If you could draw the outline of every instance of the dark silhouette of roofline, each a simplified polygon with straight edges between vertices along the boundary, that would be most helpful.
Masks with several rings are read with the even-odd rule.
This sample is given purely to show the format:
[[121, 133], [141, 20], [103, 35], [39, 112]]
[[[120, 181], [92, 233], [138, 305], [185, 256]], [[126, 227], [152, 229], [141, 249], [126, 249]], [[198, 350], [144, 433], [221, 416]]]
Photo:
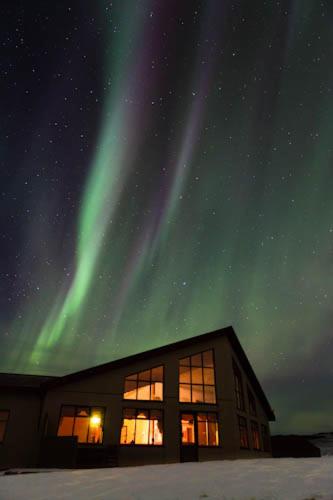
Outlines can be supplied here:
[[275, 421], [275, 415], [254, 372], [244, 351], [232, 326], [229, 326], [224, 328], [185, 339], [153, 349], [135, 354], [99, 365], [65, 375], [61, 377], [54, 377], [40, 385], [46, 389], [54, 387], [70, 382], [78, 380], [87, 376], [102, 373], [107, 370], [125, 366], [129, 363], [145, 359], [151, 356], [163, 354], [174, 351], [180, 348], [192, 346], [202, 341], [212, 340], [223, 335], [227, 337], [236, 353], [258, 396], [270, 421]]

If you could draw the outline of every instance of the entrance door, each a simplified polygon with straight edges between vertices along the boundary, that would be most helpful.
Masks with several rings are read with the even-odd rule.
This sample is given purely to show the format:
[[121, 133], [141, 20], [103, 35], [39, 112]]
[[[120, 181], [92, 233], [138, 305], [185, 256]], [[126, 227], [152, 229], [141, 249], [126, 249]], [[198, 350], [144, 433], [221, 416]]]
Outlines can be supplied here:
[[196, 420], [196, 415], [193, 413], [188, 412], [180, 414], [181, 433], [180, 452], [180, 462], [189, 462], [198, 461], [197, 429]]

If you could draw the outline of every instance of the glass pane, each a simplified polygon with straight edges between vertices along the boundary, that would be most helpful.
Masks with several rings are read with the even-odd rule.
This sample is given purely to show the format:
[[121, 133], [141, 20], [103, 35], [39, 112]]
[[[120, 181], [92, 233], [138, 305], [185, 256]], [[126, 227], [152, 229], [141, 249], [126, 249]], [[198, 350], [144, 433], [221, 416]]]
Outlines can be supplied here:
[[2, 410], [0, 412], [0, 421], [6, 421], [8, 419], [9, 415], [9, 411], [5, 410], [6, 411]]
[[214, 351], [211, 350], [203, 352], [203, 366], [206, 367], [214, 367], [213, 356], [213, 352]]
[[204, 402], [207, 403], [216, 404], [216, 400], [215, 387], [213, 386], [204, 386]]
[[191, 402], [191, 386], [186, 384], [180, 384], [179, 387], [179, 401], [182, 402]]
[[152, 383], [151, 390], [151, 399], [154, 400], [163, 400], [163, 383], [159, 382], [154, 382], [156, 383]]
[[60, 436], [72, 436], [74, 420], [74, 417], [62, 416], [60, 419], [57, 435]]
[[197, 367], [193, 367], [191, 368], [192, 380], [192, 384], [203, 384], [203, 377], [202, 368]]
[[120, 439], [121, 444], [134, 444], [135, 440], [135, 419], [124, 419], [123, 421], [123, 425], [121, 431], [121, 441]]
[[199, 446], [207, 446], [208, 444], [208, 423], [205, 421], [202, 421], [198, 422], [198, 442]]
[[126, 377], [126, 380], [137, 380], [138, 376], [138, 374], [136, 373], [134, 374], [132, 374]]
[[190, 367], [182, 366], [180, 366], [179, 369], [179, 382], [182, 383], [189, 383], [191, 382], [190, 375]]
[[190, 415], [182, 414], [181, 420], [182, 432], [182, 444], [195, 444], [195, 436], [194, 423], [194, 419], [193, 415]]
[[162, 419], [162, 411], [160, 410], [151, 410], [150, 413], [150, 417], [151, 419], [160, 420]]
[[163, 366], [158, 366], [160, 367], [153, 368], [152, 371], [152, 381], [163, 382]]
[[1, 421], [0, 422], [0, 444], [4, 439], [6, 426], [6, 422], [3, 420]]
[[150, 382], [151, 378], [151, 372], [150, 370], [146, 370], [141, 372], [138, 374], [138, 379], [142, 381]]
[[93, 408], [91, 412], [90, 423], [89, 427], [88, 442], [91, 443], [102, 443], [103, 437], [103, 421], [104, 413], [102, 409], [97, 408]]
[[219, 443], [218, 428], [217, 422], [208, 422], [207, 427], [208, 425], [208, 442], [209, 446], [218, 446]]
[[149, 417], [149, 411], [147, 410], [137, 410], [137, 417], [135, 418], [142, 419], [148, 419]]
[[143, 419], [139, 419], [139, 417], [136, 421], [135, 442], [135, 444], [148, 444], [149, 428], [149, 420]]
[[152, 445], [162, 445], [163, 443], [163, 426], [162, 421], [156, 420], [150, 420], [149, 425], [150, 426], [149, 433], [149, 444]]
[[90, 408], [86, 407], [80, 407], [76, 408], [76, 416], [83, 417], [89, 417], [90, 415]]
[[81, 443], [87, 442], [89, 423], [90, 418], [84, 417], [77, 417], [75, 418], [73, 435], [79, 436], [78, 437], [78, 442]]
[[179, 364], [183, 366], [190, 366], [190, 358], [188, 357], [184, 357], [186, 358], [183, 358], [179, 360]]
[[204, 368], [204, 384], [213, 385], [214, 385], [214, 369], [212, 368]]
[[135, 418], [136, 414], [136, 409], [128, 409], [128, 408], [123, 410], [123, 417], [124, 419], [131, 418]]
[[204, 402], [203, 387], [202, 385], [192, 385], [192, 401], [193, 403]]
[[202, 357], [200, 352], [199, 354], [198, 354], [191, 356], [191, 365], [194, 366], [202, 366]]
[[64, 416], [70, 416], [74, 417], [75, 413], [75, 407], [73, 406], [63, 406], [61, 409], [61, 415]]
[[127, 380], [126, 378], [125, 382], [125, 386], [124, 399], [129, 399], [133, 400], [137, 399], [137, 382], [133, 380]]
[[137, 399], [140, 400], [149, 400], [150, 398], [150, 384], [149, 382], [139, 381], [138, 384]]

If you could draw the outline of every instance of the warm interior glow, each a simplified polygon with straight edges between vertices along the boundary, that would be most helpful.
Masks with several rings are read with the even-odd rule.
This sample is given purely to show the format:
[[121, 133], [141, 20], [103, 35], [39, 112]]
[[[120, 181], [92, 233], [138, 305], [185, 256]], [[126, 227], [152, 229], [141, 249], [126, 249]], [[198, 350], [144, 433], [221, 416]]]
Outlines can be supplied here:
[[93, 426], [99, 426], [101, 423], [101, 417], [97, 415], [93, 415], [90, 420], [90, 424]]

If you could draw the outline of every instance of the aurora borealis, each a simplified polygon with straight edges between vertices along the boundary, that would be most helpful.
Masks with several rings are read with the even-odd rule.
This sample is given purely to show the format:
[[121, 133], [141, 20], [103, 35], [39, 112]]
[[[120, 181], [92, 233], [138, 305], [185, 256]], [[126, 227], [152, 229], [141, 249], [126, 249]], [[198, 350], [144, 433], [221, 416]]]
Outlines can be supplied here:
[[2, 44], [1, 71], [1, 218], [0, 371], [63, 374], [232, 324], [278, 417], [272, 431], [305, 432], [332, 430], [333, 334], [333, 206], [332, 121], [333, 49], [332, 38], [333, 4], [327, 0], [237, 0], [116, 0], [112, 1], [65, 0], [57, 2], [7, 0], [1, 3]]

